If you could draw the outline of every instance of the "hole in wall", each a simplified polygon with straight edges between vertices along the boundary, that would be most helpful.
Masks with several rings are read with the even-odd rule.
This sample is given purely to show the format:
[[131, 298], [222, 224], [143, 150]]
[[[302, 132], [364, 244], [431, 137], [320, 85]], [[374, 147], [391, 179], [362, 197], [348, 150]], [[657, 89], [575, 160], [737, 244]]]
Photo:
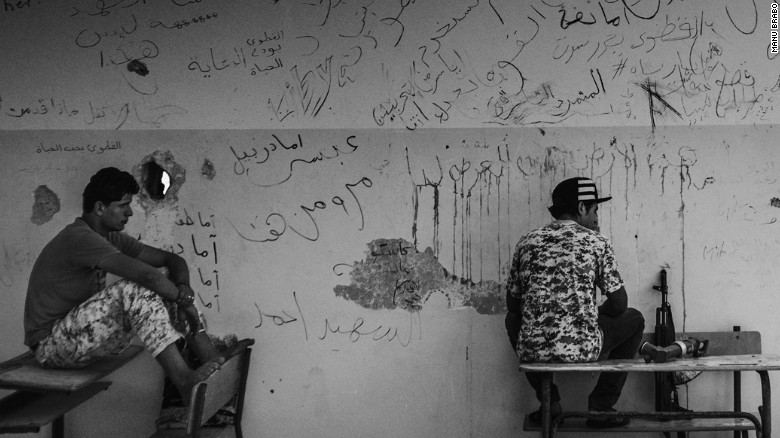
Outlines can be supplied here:
[[133, 172], [141, 188], [138, 198], [139, 203], [145, 210], [149, 211], [174, 205], [177, 201], [178, 192], [185, 182], [186, 171], [183, 166], [176, 162], [170, 151], [157, 151], [144, 157], [134, 168]]
[[144, 187], [150, 198], [154, 200], [160, 200], [164, 199], [166, 194], [170, 188], [171, 183], [170, 174], [166, 171], [154, 161], [150, 161], [143, 165], [142, 170], [144, 177], [142, 181], [144, 182]]

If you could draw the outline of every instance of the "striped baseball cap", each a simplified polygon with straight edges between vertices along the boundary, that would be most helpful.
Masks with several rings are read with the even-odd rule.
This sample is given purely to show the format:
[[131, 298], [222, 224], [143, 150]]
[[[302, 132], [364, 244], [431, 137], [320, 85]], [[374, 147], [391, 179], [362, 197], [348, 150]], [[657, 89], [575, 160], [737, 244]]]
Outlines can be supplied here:
[[579, 202], [601, 203], [612, 199], [612, 197], [599, 198], [596, 185], [591, 179], [583, 177], [575, 177], [563, 181], [556, 186], [552, 194], [553, 205], [558, 206], [562, 206], [575, 205]]

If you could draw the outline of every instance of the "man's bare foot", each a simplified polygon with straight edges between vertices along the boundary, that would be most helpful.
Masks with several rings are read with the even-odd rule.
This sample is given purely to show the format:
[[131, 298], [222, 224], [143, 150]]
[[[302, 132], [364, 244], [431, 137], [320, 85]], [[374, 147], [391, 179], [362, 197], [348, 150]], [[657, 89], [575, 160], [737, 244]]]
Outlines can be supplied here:
[[[189, 404], [191, 394], [193, 389], [198, 382], [205, 380], [214, 373], [218, 371], [223, 364], [232, 357], [239, 354], [244, 350], [254, 344], [254, 339], [244, 339], [239, 341], [221, 353], [214, 353], [214, 356], [209, 355], [202, 365], [196, 369], [192, 369], [187, 366], [175, 344], [171, 344], [167, 347], [157, 356], [157, 360], [161, 363], [166, 373], [177, 388], [185, 404]], [[211, 345], [207, 335], [203, 332], [198, 334], [195, 338], [203, 338], [204, 346], [207, 340], [209, 345]], [[192, 347], [197, 350], [195, 347], [196, 341]]]
[[192, 390], [197, 383], [205, 380], [220, 369], [221, 365], [225, 363], [225, 358], [222, 356], [217, 356], [194, 370], [191, 370], [188, 376], [187, 375], [183, 381], [183, 385], [178, 388], [183, 400], [188, 404]]

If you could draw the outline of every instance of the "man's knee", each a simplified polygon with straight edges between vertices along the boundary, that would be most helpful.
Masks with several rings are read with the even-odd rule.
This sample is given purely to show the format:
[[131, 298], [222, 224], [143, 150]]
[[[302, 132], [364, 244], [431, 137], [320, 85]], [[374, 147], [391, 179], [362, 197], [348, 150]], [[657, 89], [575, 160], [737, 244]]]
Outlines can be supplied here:
[[641, 312], [636, 309], [632, 308], [627, 308], [625, 314], [627, 320], [633, 323], [636, 328], [636, 332], [643, 333], [645, 326], [645, 321], [644, 317]]
[[114, 296], [120, 299], [124, 302], [131, 303], [149, 303], [153, 305], [157, 305], [164, 306], [161, 297], [153, 291], [134, 282], [126, 279], [122, 279], [110, 285], [106, 290], [106, 293]]

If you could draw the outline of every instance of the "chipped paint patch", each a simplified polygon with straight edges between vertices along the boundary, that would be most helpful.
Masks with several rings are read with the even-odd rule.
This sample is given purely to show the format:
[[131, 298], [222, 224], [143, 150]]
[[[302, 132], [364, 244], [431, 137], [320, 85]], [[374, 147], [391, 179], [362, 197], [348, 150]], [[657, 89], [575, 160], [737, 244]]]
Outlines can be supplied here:
[[34, 203], [32, 209], [31, 222], [37, 225], [41, 225], [51, 220], [56, 213], [60, 211], [60, 201], [57, 195], [46, 186], [44, 184], [37, 187], [34, 193]]
[[411, 312], [420, 310], [428, 299], [435, 294], [441, 294], [446, 297], [450, 308], [474, 307], [480, 314], [496, 314], [505, 312], [506, 308], [502, 292], [504, 288], [501, 284], [493, 281], [484, 281], [477, 283], [466, 281], [450, 275], [442, 266], [430, 247], [421, 253], [409, 242], [403, 239], [376, 239], [368, 244], [365, 260], [355, 262], [351, 272], [349, 285], [338, 285], [333, 289], [336, 295], [370, 309], [392, 309], [401, 308]]
[[201, 175], [205, 178], [209, 180], [213, 180], [216, 175], [216, 171], [213, 163], [207, 158], [205, 158], [203, 164], [201, 168]]
[[773, 207], [780, 208], [780, 198], [774, 197], [770, 200], [770, 205]]

